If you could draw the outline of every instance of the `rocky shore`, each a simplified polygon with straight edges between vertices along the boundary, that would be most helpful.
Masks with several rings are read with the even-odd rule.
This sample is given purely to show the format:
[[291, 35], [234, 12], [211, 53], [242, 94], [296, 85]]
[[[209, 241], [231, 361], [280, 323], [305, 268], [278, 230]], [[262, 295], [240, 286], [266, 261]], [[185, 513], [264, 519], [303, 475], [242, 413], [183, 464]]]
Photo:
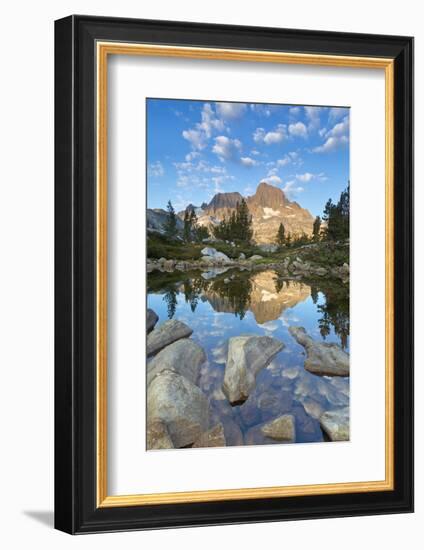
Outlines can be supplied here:
[[[272, 385], [257, 381], [262, 370], [274, 368], [273, 360], [285, 347], [284, 342], [269, 336], [244, 335], [228, 338], [223, 357], [224, 373], [220, 388], [208, 396], [204, 390], [205, 384], [202, 375], [208, 366], [208, 358], [203, 348], [191, 338], [193, 330], [181, 321], [171, 320], [158, 324], [158, 317], [152, 309], [147, 314], [147, 427], [147, 449], [210, 447], [272, 443], [295, 443], [300, 433], [315, 436], [317, 430], [332, 442], [349, 440], [349, 356], [337, 345], [318, 342], [308, 335], [303, 327], [289, 327], [289, 333], [306, 352], [304, 365], [279, 372]], [[245, 429], [243, 434], [233, 416], [235, 408]], [[214, 369], [207, 376], [219, 376], [219, 371]], [[285, 385], [286, 381], [290, 382], [292, 390], [288, 391]], [[300, 376], [302, 371], [314, 374]], [[311, 378], [319, 382], [311, 384]]]
[[198, 260], [178, 260], [162, 258], [156, 260], [148, 258], [147, 263], [147, 272], [149, 273], [155, 270], [164, 272], [181, 271], [219, 269], [224, 269], [233, 267], [257, 271], [265, 269], [275, 269], [283, 276], [299, 278], [302, 277], [332, 277], [340, 279], [344, 282], [348, 281], [349, 277], [349, 266], [346, 262], [339, 266], [325, 266], [318, 263], [304, 260], [300, 255], [295, 255], [287, 256], [281, 260], [273, 260], [269, 258], [265, 258], [260, 255], [253, 255], [247, 259], [243, 253], [236, 259], [230, 258], [225, 254], [211, 247], [206, 247], [201, 251], [202, 257]]

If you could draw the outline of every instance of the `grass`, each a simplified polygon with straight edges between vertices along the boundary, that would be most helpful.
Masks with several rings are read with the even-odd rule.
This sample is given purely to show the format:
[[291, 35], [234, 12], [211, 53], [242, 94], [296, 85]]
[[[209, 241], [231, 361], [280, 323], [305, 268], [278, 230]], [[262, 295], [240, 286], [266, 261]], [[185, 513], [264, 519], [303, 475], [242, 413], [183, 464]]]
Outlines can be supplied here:
[[225, 242], [203, 243], [187, 243], [171, 239], [163, 235], [150, 233], [147, 240], [147, 254], [149, 258], [156, 259], [162, 258], [180, 260], [196, 260], [202, 258], [201, 250], [206, 247], [212, 247], [233, 259], [237, 259], [242, 252], [247, 257], [256, 254], [263, 256], [263, 257], [271, 255], [263, 251], [257, 246], [237, 243], [235, 247]]
[[147, 241], [147, 254], [149, 258], [154, 259], [164, 258], [182, 261], [197, 260], [201, 258], [201, 250], [206, 247], [212, 247], [225, 254], [232, 259], [237, 259], [242, 252], [248, 258], [253, 255], [259, 255], [263, 258], [254, 262], [265, 265], [281, 261], [288, 257], [293, 258], [298, 257], [305, 261], [327, 267], [339, 266], [345, 263], [349, 263], [349, 246], [343, 243], [320, 242], [308, 247], [290, 247], [274, 253], [266, 252], [256, 246], [238, 242], [234, 247], [228, 243], [220, 241], [212, 243], [187, 243], [169, 238], [163, 235], [149, 233]]

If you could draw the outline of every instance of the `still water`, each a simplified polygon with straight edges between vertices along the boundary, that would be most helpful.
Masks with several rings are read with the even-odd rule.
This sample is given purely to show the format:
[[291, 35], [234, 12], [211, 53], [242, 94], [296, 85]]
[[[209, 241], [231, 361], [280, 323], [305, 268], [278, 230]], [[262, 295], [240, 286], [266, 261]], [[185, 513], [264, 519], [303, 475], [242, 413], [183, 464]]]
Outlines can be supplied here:
[[[286, 413], [295, 415], [296, 426], [296, 443], [316, 442], [326, 440], [318, 421], [319, 416], [325, 411], [349, 406], [349, 378], [317, 376], [306, 371], [303, 366], [305, 357], [304, 348], [293, 339], [288, 330], [288, 326], [302, 326], [316, 340], [336, 343], [349, 352], [349, 285], [334, 280], [326, 281], [285, 280], [272, 270], [251, 273], [235, 269], [206, 272], [154, 272], [148, 274], [148, 306], [158, 314], [160, 323], [170, 318], [178, 319], [193, 329], [192, 338], [205, 350], [207, 361], [202, 368], [198, 385], [210, 400], [214, 423], [223, 422], [227, 445], [271, 444], [280, 443], [263, 435], [260, 429], [262, 423]], [[250, 334], [271, 336], [285, 343], [285, 348], [258, 374], [256, 387], [244, 404], [232, 407], [221, 390], [222, 385], [229, 337]]]

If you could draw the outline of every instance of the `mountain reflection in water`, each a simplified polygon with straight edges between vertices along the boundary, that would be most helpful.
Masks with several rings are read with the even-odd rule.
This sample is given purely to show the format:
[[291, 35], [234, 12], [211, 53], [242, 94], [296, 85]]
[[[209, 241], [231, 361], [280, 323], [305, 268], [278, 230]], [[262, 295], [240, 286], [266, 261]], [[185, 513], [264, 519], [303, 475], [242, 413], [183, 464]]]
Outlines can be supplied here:
[[[227, 446], [257, 444], [277, 444], [277, 441], [264, 437], [259, 426], [280, 414], [291, 413], [296, 419], [296, 442], [311, 442], [324, 441], [318, 419], [321, 412], [349, 406], [349, 378], [315, 376], [304, 369], [305, 351], [289, 334], [288, 327], [292, 325], [301, 326], [316, 340], [337, 343], [349, 352], [349, 286], [337, 280], [286, 280], [273, 270], [253, 272], [236, 269], [220, 270], [215, 271], [171, 272], [154, 271], [148, 274], [148, 306], [159, 315], [159, 324], [170, 318], [178, 319], [193, 329], [192, 337], [205, 351], [207, 360], [201, 368], [199, 386], [209, 399], [214, 423], [222, 422]], [[272, 336], [285, 343], [285, 347], [257, 376], [255, 389], [244, 404], [232, 408], [222, 391], [229, 337], [251, 334]]]
[[153, 295], [162, 295], [167, 308], [167, 318], [175, 318], [179, 301], [178, 297], [184, 297], [185, 303], [189, 305], [191, 312], [195, 313], [199, 303], [207, 301], [216, 313], [230, 313], [243, 320], [247, 311], [251, 312], [257, 324], [262, 325], [279, 319], [286, 310], [294, 308], [298, 304], [309, 299], [315, 306], [319, 317], [318, 322], [320, 336], [325, 339], [333, 332], [338, 337], [338, 342], [343, 349], [347, 349], [349, 332], [349, 286], [336, 280], [310, 281], [306, 282], [286, 279], [282, 279], [275, 270], [262, 271], [254, 273], [234, 269], [223, 271], [215, 276], [213, 272], [154, 272], [148, 274], [148, 294]]

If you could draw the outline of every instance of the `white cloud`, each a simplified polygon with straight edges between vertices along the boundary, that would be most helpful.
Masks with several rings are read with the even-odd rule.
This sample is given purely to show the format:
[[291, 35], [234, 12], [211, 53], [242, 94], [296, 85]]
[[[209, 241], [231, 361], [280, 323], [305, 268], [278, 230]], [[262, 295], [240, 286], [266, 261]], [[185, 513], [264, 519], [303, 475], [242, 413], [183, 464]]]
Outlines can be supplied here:
[[205, 103], [202, 110], [201, 117], [201, 122], [197, 126], [204, 131], [207, 138], [210, 138], [214, 130], [219, 131], [223, 131], [225, 128], [224, 122], [221, 119], [217, 118], [215, 113], [212, 107], [209, 103]]
[[307, 129], [304, 123], [300, 122], [293, 123], [289, 125], [288, 130], [291, 136], [298, 137], [306, 138], [307, 136]]
[[250, 157], [241, 157], [240, 160], [241, 164], [247, 167], [257, 166], [258, 162]]
[[261, 179], [263, 180], [260, 180], [273, 185], [277, 185], [282, 183], [282, 181], [280, 177], [276, 175], [271, 175], [270, 176]]
[[290, 114], [295, 116], [299, 114], [300, 112], [300, 107], [298, 106], [294, 106], [289, 109]]
[[317, 130], [320, 126], [320, 113], [322, 109], [321, 107], [307, 106], [304, 107], [305, 112], [308, 122], [308, 130], [310, 131]]
[[245, 112], [247, 108], [246, 104], [241, 103], [237, 103], [217, 102], [216, 107], [217, 114], [224, 119], [236, 119], [241, 117]]
[[258, 128], [254, 131], [253, 136], [253, 140], [258, 143], [258, 142], [262, 142], [266, 132], [265, 132], [264, 128]]
[[215, 111], [209, 103], [204, 103], [201, 113], [201, 122], [196, 123], [194, 128], [182, 131], [183, 137], [190, 142], [194, 150], [201, 150], [205, 148], [209, 139], [211, 138], [214, 132], [221, 132], [225, 130], [225, 126], [224, 121], [217, 117]]
[[242, 145], [239, 139], [232, 139], [222, 135], [215, 138], [215, 143], [211, 151], [216, 154], [221, 161], [229, 160], [233, 159], [236, 155], [241, 149]]
[[296, 174], [296, 178], [297, 180], [305, 183], [306, 182], [308, 182], [314, 179], [314, 174], [307, 172], [303, 173], [305, 174]]
[[334, 107], [330, 109], [329, 114], [329, 122], [333, 122], [338, 119], [343, 117], [347, 114], [348, 110], [348, 108], [342, 107]]
[[165, 171], [160, 161], [156, 161], [156, 162], [150, 164], [148, 168], [148, 174], [153, 177], [160, 177], [164, 175]]
[[278, 166], [281, 167], [283, 167], [291, 163], [291, 160], [289, 156], [287, 155], [286, 155], [281, 159], [279, 159], [276, 161]]
[[256, 156], [261, 154], [260, 153], [258, 150], [254, 149], [252, 149], [251, 152], [251, 154]]
[[250, 104], [250, 106], [251, 110], [255, 112], [258, 115], [267, 117], [271, 116], [271, 107], [273, 106], [258, 104]]
[[266, 132], [263, 128], [257, 128], [253, 134], [254, 141], [258, 143], [261, 142], [265, 143], [267, 145], [275, 144], [280, 142], [287, 137], [287, 131], [286, 126], [282, 124], [278, 124], [276, 128], [270, 132]]
[[321, 153], [331, 152], [337, 149], [341, 144], [345, 144], [349, 142], [347, 136], [335, 137], [331, 136], [325, 141], [323, 145], [314, 148], [312, 152]]
[[341, 136], [347, 134], [349, 130], [349, 118], [347, 115], [342, 121], [336, 124], [335, 125], [326, 135], [328, 137], [334, 136], [335, 137]]
[[194, 149], [203, 150], [206, 146], [206, 137], [204, 133], [198, 130], [192, 129], [184, 130], [182, 133], [183, 138], [190, 142]]
[[[276, 163], [277, 167], [284, 167], [291, 164], [295, 166], [299, 166], [303, 164], [303, 161], [298, 152], [293, 151], [285, 154], [281, 159], [277, 159]], [[275, 163], [270, 163], [271, 166]]]
[[335, 124], [330, 130], [325, 133], [325, 142], [321, 145], [314, 148], [312, 152], [321, 153], [325, 153], [334, 151], [340, 147], [348, 143], [349, 139], [349, 117], [345, 116], [342, 121]]
[[305, 183], [309, 182], [313, 180], [325, 181], [328, 179], [323, 172], [316, 174], [308, 172], [306, 172], [302, 174], [296, 174], [296, 176], [295, 176], [297, 180], [302, 182]]
[[287, 182], [286, 182], [285, 186], [282, 189], [285, 194], [290, 198], [292, 198], [298, 193], [304, 192], [304, 188], [300, 186], [296, 186], [296, 180], [291, 180]]
[[200, 156], [200, 153], [196, 151], [192, 151], [185, 156], [185, 160], [188, 162], [190, 162], [196, 158]]

